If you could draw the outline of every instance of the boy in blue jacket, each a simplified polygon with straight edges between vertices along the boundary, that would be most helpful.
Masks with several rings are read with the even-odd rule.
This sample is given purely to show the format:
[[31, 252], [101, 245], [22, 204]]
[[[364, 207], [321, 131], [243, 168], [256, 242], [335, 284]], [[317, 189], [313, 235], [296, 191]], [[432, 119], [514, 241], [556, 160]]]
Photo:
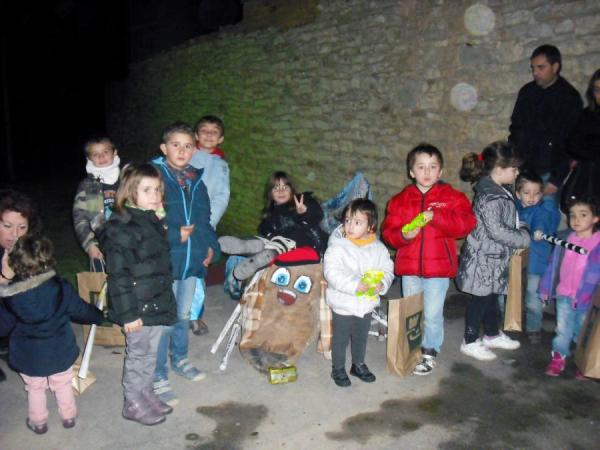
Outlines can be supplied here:
[[[548, 235], [552, 235], [556, 232], [560, 219], [560, 215], [554, 197], [550, 196], [543, 197], [543, 182], [541, 177], [532, 172], [522, 172], [516, 180], [516, 196], [519, 200], [517, 206], [520, 221], [527, 223], [532, 237], [535, 231], [539, 230]], [[537, 292], [540, 280], [546, 269], [552, 249], [550, 244], [543, 240], [537, 241], [532, 239], [529, 249], [527, 286], [525, 299], [526, 307], [526, 330], [529, 341], [533, 344], [539, 344], [541, 339], [541, 330], [543, 311], [543, 304], [538, 297]]]
[[191, 166], [190, 162], [195, 146], [194, 132], [188, 124], [178, 122], [168, 126], [164, 131], [160, 148], [164, 156], [151, 161], [159, 170], [164, 181], [165, 188], [164, 205], [167, 213], [166, 218], [168, 228], [167, 235], [170, 247], [170, 254], [174, 281], [173, 288], [177, 304], [177, 323], [166, 330], [159, 343], [153, 389], [162, 401], [172, 406], [179, 402], [168, 381], [167, 353], [170, 353], [171, 368], [177, 374], [189, 380], [196, 381], [205, 378], [206, 374], [194, 367], [188, 358], [188, 327], [191, 307], [198, 279], [206, 277], [206, 268], [214, 258], [218, 258], [220, 250], [215, 231], [210, 223], [210, 203], [206, 187], [202, 180], [202, 171]]

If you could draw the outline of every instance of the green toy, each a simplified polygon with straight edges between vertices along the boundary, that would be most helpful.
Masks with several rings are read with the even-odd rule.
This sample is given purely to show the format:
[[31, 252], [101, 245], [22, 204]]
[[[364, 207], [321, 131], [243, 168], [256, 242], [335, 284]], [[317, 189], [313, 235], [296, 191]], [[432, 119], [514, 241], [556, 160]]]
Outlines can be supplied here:
[[405, 234], [410, 232], [418, 228], [424, 227], [427, 223], [426, 217], [425, 216], [423, 212], [421, 212], [409, 223], [404, 225], [401, 230]]
[[363, 297], [368, 300], [372, 301], [376, 301], [378, 297], [375, 291], [376, 286], [383, 280], [384, 276], [384, 272], [377, 270], [368, 270], [362, 275], [361, 282], [368, 287], [367, 291], [361, 292], [356, 292], [356, 296]]

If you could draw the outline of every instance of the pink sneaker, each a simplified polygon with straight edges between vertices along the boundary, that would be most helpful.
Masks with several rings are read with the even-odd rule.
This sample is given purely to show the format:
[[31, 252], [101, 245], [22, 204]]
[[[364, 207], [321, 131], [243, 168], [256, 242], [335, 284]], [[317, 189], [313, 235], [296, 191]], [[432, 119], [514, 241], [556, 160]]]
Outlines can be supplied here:
[[590, 379], [583, 375], [583, 373], [578, 369], [580, 368], [577, 368], [575, 374], [575, 379], [582, 381], [587, 381]]
[[551, 376], [556, 377], [560, 375], [563, 371], [565, 367], [566, 362], [566, 358], [562, 357], [559, 352], [552, 352], [552, 359], [546, 369], [545, 374]]

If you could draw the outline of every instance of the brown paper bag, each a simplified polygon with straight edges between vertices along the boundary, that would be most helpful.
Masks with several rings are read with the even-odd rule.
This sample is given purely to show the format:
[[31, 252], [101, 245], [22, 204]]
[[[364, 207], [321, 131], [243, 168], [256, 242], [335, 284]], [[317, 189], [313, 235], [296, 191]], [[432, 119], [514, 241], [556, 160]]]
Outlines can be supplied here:
[[508, 291], [505, 308], [504, 325], [504, 330], [509, 331], [522, 331], [522, 318], [524, 291], [526, 290], [527, 276], [527, 259], [528, 253], [527, 249], [518, 249], [511, 257], [509, 266]]
[[588, 313], [579, 337], [575, 358], [575, 362], [580, 371], [587, 377], [600, 379], [600, 287], [595, 292], [592, 305]]
[[423, 292], [404, 298], [392, 300], [388, 300], [388, 328], [387, 351], [387, 366], [389, 371], [402, 377], [410, 374], [421, 359], [421, 346], [423, 331]]
[[[96, 304], [97, 298], [102, 286], [106, 280], [106, 274], [103, 272], [82, 272], [77, 274], [78, 291], [81, 298], [89, 303]], [[95, 345], [108, 346], [125, 346], [125, 338], [120, 326], [113, 324], [108, 321], [106, 321], [97, 326], [94, 343]], [[83, 325], [83, 331], [84, 341], [86, 341], [90, 330], [90, 325]], [[104, 304], [103, 311], [108, 308], [107, 304]], [[109, 297], [106, 302], [110, 302]]]

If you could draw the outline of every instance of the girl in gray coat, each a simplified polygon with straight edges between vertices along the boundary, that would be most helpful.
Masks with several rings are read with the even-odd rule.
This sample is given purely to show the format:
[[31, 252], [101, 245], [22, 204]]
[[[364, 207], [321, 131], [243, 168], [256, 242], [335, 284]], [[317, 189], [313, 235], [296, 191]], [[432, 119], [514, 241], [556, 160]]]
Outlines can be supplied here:
[[[477, 182], [474, 188], [473, 210], [477, 219], [476, 228], [469, 234], [463, 247], [456, 281], [459, 289], [471, 295], [466, 311], [464, 340], [460, 349], [462, 353], [480, 360], [491, 360], [496, 358], [491, 348], [518, 349], [521, 343], [508, 337], [498, 329], [498, 294], [506, 294], [508, 282], [508, 269], [510, 257], [517, 249], [528, 247], [530, 242], [528, 230], [519, 220], [514, 197], [509, 186], [513, 184], [518, 174], [519, 160], [513, 147], [505, 141], [497, 141], [486, 147], [481, 154], [471, 153], [464, 157], [460, 177], [465, 181]], [[485, 330], [483, 339], [478, 339], [481, 325]]]

